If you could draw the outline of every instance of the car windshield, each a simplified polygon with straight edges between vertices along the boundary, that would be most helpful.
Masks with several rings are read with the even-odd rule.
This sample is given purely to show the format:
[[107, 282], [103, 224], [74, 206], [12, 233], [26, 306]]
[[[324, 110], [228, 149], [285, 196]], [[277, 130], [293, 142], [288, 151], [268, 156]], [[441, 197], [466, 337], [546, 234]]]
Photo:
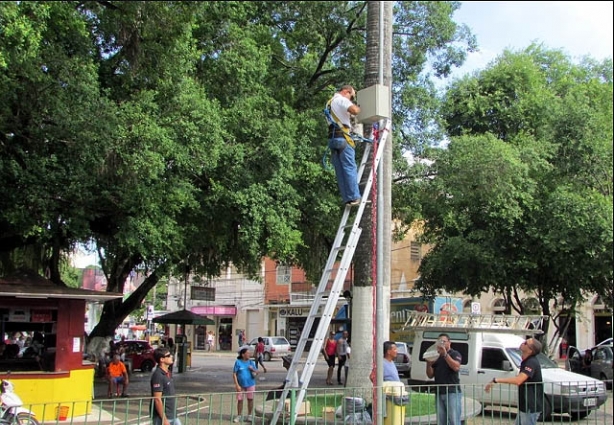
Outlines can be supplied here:
[[[546, 356], [542, 352], [536, 356], [542, 368], [559, 368], [558, 364]], [[519, 367], [522, 361], [521, 352], [519, 348], [509, 348], [505, 350], [509, 353], [509, 354], [516, 366]]]
[[408, 353], [407, 346], [408, 345], [404, 344], [395, 343], [395, 344], [397, 347], [397, 352], [401, 354], [406, 354]]

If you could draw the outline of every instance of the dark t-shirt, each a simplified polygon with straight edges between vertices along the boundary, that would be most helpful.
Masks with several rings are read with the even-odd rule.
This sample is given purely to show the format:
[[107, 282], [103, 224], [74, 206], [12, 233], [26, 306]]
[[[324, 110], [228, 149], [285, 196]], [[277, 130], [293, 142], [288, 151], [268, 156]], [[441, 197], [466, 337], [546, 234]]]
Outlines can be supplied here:
[[523, 412], [529, 412], [533, 413], [542, 412], [543, 406], [543, 397], [544, 393], [543, 388], [541, 369], [538, 359], [534, 356], [530, 356], [521, 363], [520, 368], [520, 372], [525, 374], [529, 377], [524, 383], [519, 386], [519, 410]]
[[[155, 392], [162, 392], [162, 400], [164, 404], [165, 415], [169, 419], [176, 419], [176, 398], [174, 397], [176, 393], [172, 379], [169, 373], [164, 372], [160, 367], [156, 367], [152, 373], [150, 382], [151, 384], [151, 395], [153, 396]], [[152, 399], [151, 403], [152, 417], [160, 417], [154, 406], [154, 402]]]
[[[445, 358], [440, 356], [433, 364], [434, 378], [436, 384], [445, 386], [438, 387], [438, 392], [441, 394], [462, 392], [459, 385], [460, 383], [459, 373], [452, 370], [447, 363]], [[449, 356], [460, 363], [462, 360], [462, 355], [456, 350], [451, 349], [447, 352]]]

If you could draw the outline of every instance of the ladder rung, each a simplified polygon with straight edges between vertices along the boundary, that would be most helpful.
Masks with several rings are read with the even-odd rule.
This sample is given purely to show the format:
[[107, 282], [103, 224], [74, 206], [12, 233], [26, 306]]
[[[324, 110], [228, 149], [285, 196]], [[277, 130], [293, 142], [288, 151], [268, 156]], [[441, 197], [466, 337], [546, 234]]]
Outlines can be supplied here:
[[[357, 213], [353, 215], [354, 224], [346, 226], [346, 222], [351, 215], [347, 205], [340, 223], [336, 238], [330, 253], [329, 258], [316, 292], [315, 297], [295, 351], [293, 360], [287, 372], [286, 382], [291, 382], [290, 378], [298, 373], [297, 364], [305, 365], [299, 378], [299, 389], [296, 399], [297, 405], [301, 405], [303, 400], [322, 347], [328, 333], [328, 329], [343, 288], [346, 276], [351, 264], [355, 249], [361, 234], [360, 221], [366, 203], [371, 201], [364, 194], [360, 201]], [[358, 178], [361, 182], [366, 169], [377, 168], [383, 155], [385, 143], [390, 134], [391, 120], [387, 119], [384, 127], [380, 134], [380, 142], [371, 167], [365, 167], [371, 159], [371, 152], [372, 144], [368, 144], [365, 148], [358, 172]], [[283, 408], [284, 401], [290, 389], [285, 387], [280, 397], [270, 423], [276, 425]], [[307, 359], [302, 359], [302, 355], [308, 341], [312, 341]], [[317, 317], [321, 317], [312, 338], [308, 336], [311, 331]], [[373, 176], [370, 171], [364, 183], [365, 187], [373, 183]], [[337, 255], [340, 251], [344, 251], [337, 268], [331, 268], [337, 260]], [[351, 233], [347, 237], [347, 241], [342, 245], [343, 240], [346, 236], [343, 231], [347, 228], [351, 228]], [[337, 271], [332, 283], [330, 278], [333, 271]], [[296, 418], [296, 411], [290, 421], [292, 423]]]

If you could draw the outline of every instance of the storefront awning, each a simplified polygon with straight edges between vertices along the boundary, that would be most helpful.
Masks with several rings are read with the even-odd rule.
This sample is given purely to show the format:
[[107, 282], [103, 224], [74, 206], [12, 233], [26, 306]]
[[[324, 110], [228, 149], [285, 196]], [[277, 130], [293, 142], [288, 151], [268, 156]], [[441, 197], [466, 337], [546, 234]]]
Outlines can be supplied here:
[[31, 299], [81, 299], [85, 300], [103, 302], [123, 297], [123, 294], [119, 293], [89, 290], [56, 285], [51, 281], [33, 272], [24, 270], [21, 270], [13, 274], [0, 278], [0, 297], [7, 298], [9, 297]]
[[339, 310], [335, 316], [331, 321], [332, 324], [345, 323], [351, 321], [348, 317], [348, 304], [344, 304], [346, 305], [341, 306]]
[[235, 316], [237, 312], [236, 306], [193, 306], [190, 310], [194, 313], [201, 315], [214, 316]]

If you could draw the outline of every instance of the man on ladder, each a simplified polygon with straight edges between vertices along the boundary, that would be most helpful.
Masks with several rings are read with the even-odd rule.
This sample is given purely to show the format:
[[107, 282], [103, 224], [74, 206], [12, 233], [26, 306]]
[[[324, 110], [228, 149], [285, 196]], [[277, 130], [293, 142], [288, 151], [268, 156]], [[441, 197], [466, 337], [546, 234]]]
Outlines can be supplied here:
[[352, 102], [356, 94], [354, 88], [350, 85], [344, 85], [328, 102], [326, 108], [326, 115], [329, 122], [328, 137], [328, 146], [331, 150], [331, 161], [334, 167], [341, 196], [344, 203], [351, 205], [359, 205], [361, 197], [357, 179], [357, 167], [355, 159], [355, 142], [351, 134], [351, 115], [357, 115], [360, 111], [360, 107], [356, 105]]

